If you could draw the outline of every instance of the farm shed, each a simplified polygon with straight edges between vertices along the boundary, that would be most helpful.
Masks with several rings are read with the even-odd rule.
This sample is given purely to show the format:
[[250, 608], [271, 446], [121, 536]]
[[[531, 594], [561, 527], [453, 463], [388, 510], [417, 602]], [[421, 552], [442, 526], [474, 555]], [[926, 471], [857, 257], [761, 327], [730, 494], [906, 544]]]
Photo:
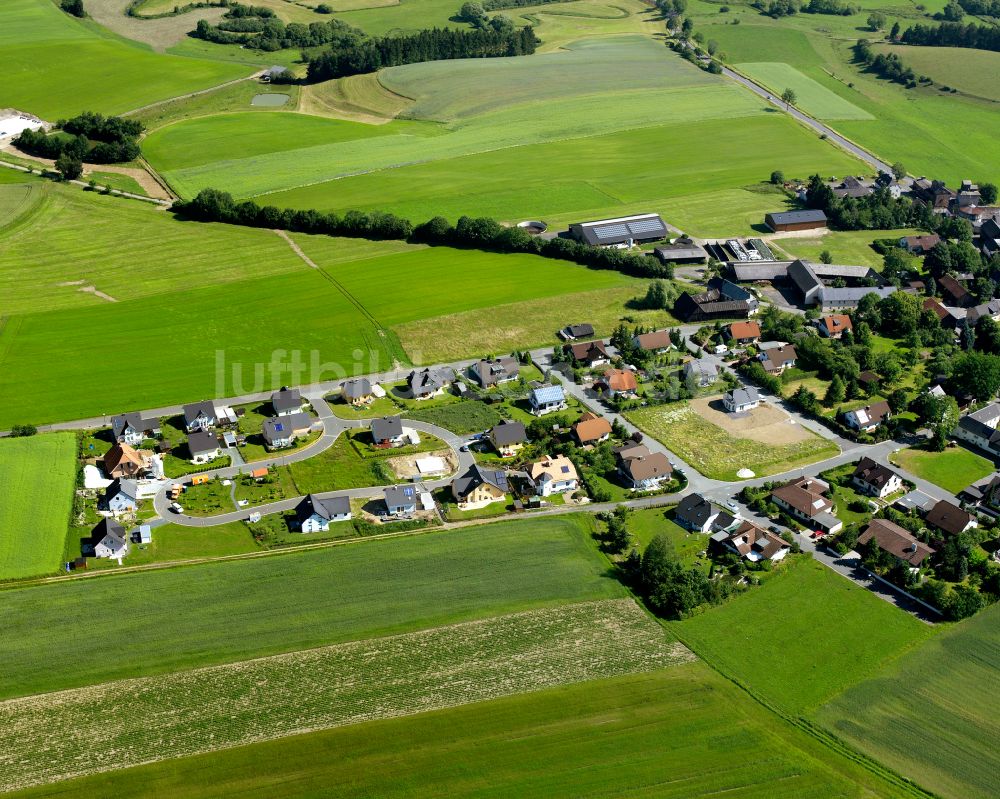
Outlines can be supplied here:
[[610, 219], [571, 224], [569, 228], [570, 235], [578, 241], [593, 246], [631, 246], [636, 243], [659, 240], [667, 236], [668, 232], [667, 228], [660, 215], [651, 213]]
[[819, 229], [827, 227], [827, 218], [823, 210], [813, 209], [769, 213], [765, 215], [765, 224], [773, 231], [777, 232]]

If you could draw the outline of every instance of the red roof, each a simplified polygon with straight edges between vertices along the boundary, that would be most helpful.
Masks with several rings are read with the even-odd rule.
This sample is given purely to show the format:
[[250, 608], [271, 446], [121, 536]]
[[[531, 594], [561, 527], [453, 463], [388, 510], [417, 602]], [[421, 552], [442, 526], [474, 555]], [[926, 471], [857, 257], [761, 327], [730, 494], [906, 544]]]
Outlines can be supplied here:
[[761, 335], [760, 325], [755, 321], [744, 321], [732, 323], [729, 327], [729, 332], [731, 337], [736, 340], [751, 339], [759, 339]]

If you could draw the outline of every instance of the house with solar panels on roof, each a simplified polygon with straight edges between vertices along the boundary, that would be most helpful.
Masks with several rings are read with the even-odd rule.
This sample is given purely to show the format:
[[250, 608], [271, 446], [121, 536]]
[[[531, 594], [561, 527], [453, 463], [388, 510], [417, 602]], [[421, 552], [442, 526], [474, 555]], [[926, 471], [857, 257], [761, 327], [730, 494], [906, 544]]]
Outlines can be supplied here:
[[529, 395], [529, 401], [534, 415], [540, 416], [552, 412], [565, 409], [567, 405], [564, 391], [561, 386], [556, 385], [552, 386], [543, 386], [532, 389]]
[[658, 214], [650, 213], [610, 219], [571, 224], [569, 228], [570, 235], [579, 242], [593, 246], [624, 248], [628, 248], [640, 243], [661, 240], [669, 234], [666, 225]]

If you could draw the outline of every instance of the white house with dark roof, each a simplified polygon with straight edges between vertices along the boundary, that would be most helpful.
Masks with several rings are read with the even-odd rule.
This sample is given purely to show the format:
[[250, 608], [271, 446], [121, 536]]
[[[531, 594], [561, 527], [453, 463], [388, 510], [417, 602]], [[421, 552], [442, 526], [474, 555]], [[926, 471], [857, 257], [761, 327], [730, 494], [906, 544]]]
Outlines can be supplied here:
[[790, 544], [779, 536], [748, 521], [744, 521], [739, 527], [732, 531], [721, 530], [712, 536], [713, 543], [731, 551], [748, 561], [755, 562], [767, 560], [775, 562], [781, 561], [790, 552]]
[[489, 440], [498, 453], [503, 457], [511, 457], [523, 447], [527, 440], [527, 432], [523, 423], [515, 421], [505, 420], [491, 428], [488, 434]]
[[713, 527], [721, 512], [720, 508], [700, 494], [694, 493], [683, 497], [675, 510], [674, 521], [685, 529], [702, 533], [708, 533]]
[[412, 371], [407, 379], [407, 391], [414, 400], [424, 400], [444, 393], [455, 379], [455, 371], [449, 367], [429, 368]]
[[220, 456], [221, 450], [218, 437], [215, 433], [204, 430], [199, 430], [188, 434], [188, 445], [191, 463], [200, 464], [209, 462]]
[[703, 359], [694, 359], [685, 364], [684, 371], [685, 380], [689, 382], [694, 382], [696, 386], [705, 387], [710, 385], [718, 380], [718, 371], [715, 365]]
[[290, 447], [298, 438], [308, 435], [317, 421], [313, 415], [299, 411], [286, 415], [269, 418], [262, 424], [262, 435], [266, 448], [273, 450]]
[[296, 526], [301, 532], [306, 533], [328, 531], [332, 523], [350, 520], [352, 516], [350, 499], [345, 496], [322, 499], [313, 494], [309, 494], [300, 501], [295, 510]]
[[1000, 403], [993, 403], [981, 409], [961, 417], [954, 432], [955, 437], [993, 454], [1000, 454], [1000, 432], [997, 428], [1000, 423]]
[[723, 403], [726, 410], [732, 413], [743, 413], [758, 407], [760, 403], [759, 393], [755, 387], [751, 386], [746, 386], [733, 389], [725, 393], [723, 397]]
[[190, 433], [197, 431], [205, 431], [215, 427], [218, 421], [218, 412], [212, 400], [183, 405], [183, 415], [186, 431]]
[[104, 494], [98, 504], [99, 510], [108, 512], [116, 516], [137, 511], [139, 492], [137, 484], [132, 480], [117, 478], [105, 490]]
[[862, 457], [859, 461], [852, 476], [852, 484], [866, 494], [882, 499], [902, 489], [903, 485], [902, 478], [894, 471], [868, 457]]
[[303, 409], [304, 402], [299, 389], [291, 389], [284, 387], [280, 390], [272, 393], [271, 398], [271, 404], [275, 417], [288, 416], [299, 412]]
[[401, 446], [405, 440], [405, 435], [400, 416], [396, 415], [372, 419], [370, 431], [374, 445], [378, 447], [392, 447]]
[[419, 495], [416, 486], [403, 484], [384, 487], [384, 499], [387, 511], [391, 515], [400, 515], [416, 512]]
[[111, 518], [104, 518], [94, 527], [85, 545], [85, 550], [92, 552], [94, 557], [103, 558], [121, 558], [128, 554], [129, 544], [125, 528], [118, 522]]
[[153, 437], [160, 433], [159, 419], [145, 419], [138, 411], [119, 415], [112, 417], [111, 424], [112, 433], [117, 443], [125, 443], [133, 447], [138, 447], [147, 438]]

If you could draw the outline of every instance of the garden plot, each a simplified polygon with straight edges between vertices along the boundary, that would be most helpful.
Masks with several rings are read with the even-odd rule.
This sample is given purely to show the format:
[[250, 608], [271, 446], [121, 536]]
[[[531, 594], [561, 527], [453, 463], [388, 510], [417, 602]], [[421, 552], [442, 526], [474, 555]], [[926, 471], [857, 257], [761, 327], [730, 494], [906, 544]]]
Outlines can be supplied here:
[[[465, 704], [566, 684], [647, 671], [693, 660], [693, 655], [679, 643], [668, 641], [662, 629], [628, 598], [531, 611], [391, 637], [344, 644], [150, 678], [127, 679], [86, 688], [12, 700], [0, 705], [0, 791], [327, 728]], [[102, 758], [94, 758], [94, 741], [101, 741]]]
[[726, 411], [719, 396], [691, 400], [691, 406], [702, 418], [737, 438], [746, 439], [776, 445], [794, 444], [814, 438], [813, 433], [799, 424], [790, 416], [780, 408], [770, 405], [761, 405], [747, 412], [735, 414]]

